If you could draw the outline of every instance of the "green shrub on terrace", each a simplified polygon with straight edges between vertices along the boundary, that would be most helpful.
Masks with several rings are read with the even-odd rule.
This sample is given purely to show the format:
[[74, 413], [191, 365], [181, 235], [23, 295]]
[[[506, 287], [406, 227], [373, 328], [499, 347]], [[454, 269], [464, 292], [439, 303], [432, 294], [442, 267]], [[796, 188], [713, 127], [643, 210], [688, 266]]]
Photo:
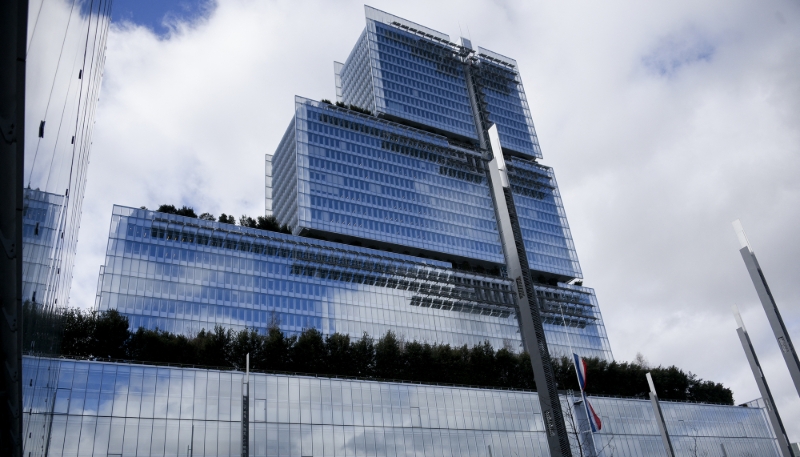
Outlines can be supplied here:
[[[357, 341], [338, 333], [324, 337], [317, 329], [307, 329], [298, 336], [286, 337], [274, 323], [265, 336], [251, 329], [236, 332], [219, 326], [210, 331], [204, 330], [192, 338], [156, 330], [139, 329], [131, 333], [126, 318], [114, 310], [103, 312], [86, 312], [73, 309], [64, 314], [62, 350], [65, 355], [103, 359], [125, 359], [156, 363], [171, 363], [244, 369], [245, 355], [250, 353], [251, 369], [269, 371], [292, 371], [323, 375], [338, 375], [377, 379], [391, 379], [433, 383], [445, 383], [491, 387], [535, 389], [530, 359], [527, 353], [518, 354], [506, 348], [496, 350], [487, 342], [471, 347], [404, 341], [391, 331], [375, 341], [366, 333]], [[721, 384], [703, 380], [674, 366], [651, 368], [628, 362], [611, 362], [587, 357], [588, 377], [587, 392], [591, 394], [646, 398], [649, 390], [644, 374], [651, 371], [660, 399], [733, 404], [732, 391]], [[552, 358], [555, 377], [559, 390], [578, 389], [575, 373], [570, 358]]]

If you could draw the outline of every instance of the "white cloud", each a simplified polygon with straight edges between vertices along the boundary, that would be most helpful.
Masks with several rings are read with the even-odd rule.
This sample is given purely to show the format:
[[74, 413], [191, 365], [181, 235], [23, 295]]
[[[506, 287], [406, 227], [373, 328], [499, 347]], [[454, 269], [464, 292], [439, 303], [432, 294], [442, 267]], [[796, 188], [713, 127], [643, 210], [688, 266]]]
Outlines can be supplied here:
[[[800, 204], [800, 5], [793, 1], [611, 2], [430, 2], [411, 0], [400, 3], [374, 2], [374, 6], [457, 37], [460, 29], [476, 44], [518, 59], [546, 164], [555, 168], [588, 286], [596, 288], [616, 358], [629, 361], [641, 350], [653, 364], [672, 364], [732, 387], [739, 403], [759, 396], [736, 336], [729, 305], [739, 303], [793, 441], [800, 441], [800, 404], [742, 262], [730, 221], [741, 217], [794, 339], [800, 344], [800, 293], [796, 287], [800, 246], [796, 240]], [[274, 150], [292, 115], [294, 94], [317, 98], [334, 98], [332, 62], [344, 60], [365, 24], [360, 2], [222, 1], [206, 20], [179, 27], [165, 40], [135, 26], [113, 28], [109, 41], [104, 85], [99, 106], [71, 303], [74, 307], [93, 304], [98, 266], [103, 260], [112, 203], [154, 207], [162, 203], [189, 204], [199, 211], [258, 214], [263, 212], [263, 155]]]

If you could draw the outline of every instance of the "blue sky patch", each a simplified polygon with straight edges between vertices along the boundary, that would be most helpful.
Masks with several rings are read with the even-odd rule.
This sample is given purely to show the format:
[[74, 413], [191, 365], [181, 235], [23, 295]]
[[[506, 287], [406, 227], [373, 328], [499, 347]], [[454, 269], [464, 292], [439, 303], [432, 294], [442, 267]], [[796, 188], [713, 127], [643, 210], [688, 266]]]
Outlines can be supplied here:
[[113, 4], [112, 21], [117, 22], [125, 21], [147, 27], [160, 36], [166, 36], [170, 29], [164, 25], [165, 22], [184, 21], [190, 22], [206, 15], [212, 10], [215, 2], [207, 0], [115, 0]]
[[713, 58], [716, 48], [710, 40], [700, 33], [690, 29], [681, 33], [670, 35], [661, 39], [655, 47], [646, 55], [642, 59], [643, 65], [650, 70], [662, 76], [672, 76], [683, 67], [700, 62], [709, 62]]

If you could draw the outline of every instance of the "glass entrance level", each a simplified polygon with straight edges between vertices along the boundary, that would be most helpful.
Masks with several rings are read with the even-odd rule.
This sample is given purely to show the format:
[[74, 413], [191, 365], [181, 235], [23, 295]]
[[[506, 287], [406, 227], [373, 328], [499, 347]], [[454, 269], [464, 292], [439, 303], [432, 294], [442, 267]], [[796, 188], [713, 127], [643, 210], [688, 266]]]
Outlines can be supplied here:
[[[384, 382], [289, 375], [250, 373], [250, 448], [252, 456], [422, 456], [426, 457], [485, 456], [490, 445], [494, 456], [549, 455], [536, 392]], [[26, 403], [25, 412], [29, 424], [51, 424], [43, 439], [26, 435], [25, 452], [44, 445], [49, 456], [185, 456], [189, 447], [193, 456], [241, 456], [241, 392], [244, 373], [190, 368], [137, 365], [58, 359], [56, 392], [48, 403]], [[662, 408], [678, 455], [721, 455], [721, 443], [730, 455], [779, 456], [763, 409], [742, 407], [662, 402]], [[649, 400], [589, 397], [603, 424], [603, 430], [594, 436], [605, 455], [646, 457], [664, 455]], [[38, 376], [41, 360], [24, 357], [25, 396], [51, 380]], [[564, 405], [572, 403], [572, 396], [562, 395]]]
[[460, 262], [464, 260], [498, 266], [504, 263], [495, 214], [481, 157], [477, 152], [452, 145], [443, 137], [327, 104], [297, 97], [295, 117], [271, 160], [274, 169], [272, 198], [273, 212], [280, 222], [289, 225], [295, 234], [306, 233], [350, 236], [368, 245], [370, 241], [399, 250], [417, 250], [432, 256], [444, 255]]
[[235, 329], [254, 328], [263, 334], [272, 320], [276, 318], [285, 334], [295, 334], [306, 328], [316, 328], [325, 335], [339, 332], [359, 339], [365, 332], [378, 338], [390, 330], [410, 341], [475, 346], [488, 340], [496, 350], [507, 344], [518, 348], [520, 340], [511, 282], [506, 278], [468, 273], [452, 269], [449, 263], [358, 247], [145, 210], [114, 206], [106, 259], [99, 282], [98, 309], [115, 309], [127, 316], [133, 326], [190, 334], [219, 325]]

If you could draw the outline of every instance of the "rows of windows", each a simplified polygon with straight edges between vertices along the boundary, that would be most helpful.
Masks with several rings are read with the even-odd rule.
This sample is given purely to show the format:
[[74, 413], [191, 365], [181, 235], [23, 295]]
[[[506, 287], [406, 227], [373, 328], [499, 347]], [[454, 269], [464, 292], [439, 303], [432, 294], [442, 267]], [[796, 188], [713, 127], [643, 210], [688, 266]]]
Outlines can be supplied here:
[[[377, 69], [374, 74], [381, 91], [376, 93], [376, 103], [389, 114], [473, 139], [477, 138], [466, 86], [466, 80], [461, 65], [444, 63], [433, 51], [439, 46], [428, 42], [421, 38], [397, 28], [368, 20], [367, 35], [371, 49], [370, 57], [376, 62], [372, 65]], [[449, 53], [453, 52], [445, 48], [441, 52]]]
[[366, 30], [364, 30], [358, 40], [356, 45], [339, 71], [341, 86], [342, 101], [347, 105], [353, 105], [371, 111], [375, 110], [371, 65], [369, 59], [369, 50], [367, 41]]
[[[69, 279], [65, 279], [72, 267], [72, 263], [63, 261], [65, 244], [63, 236], [65, 229], [65, 204], [66, 200], [64, 196], [31, 189], [24, 189], [23, 231], [23, 259], [22, 286], [23, 300], [50, 305], [61, 303], [65, 304], [68, 297]], [[61, 274], [61, 268], [65, 269], [63, 278]]]
[[296, 157], [295, 151], [296, 147], [296, 121], [293, 117], [273, 157], [270, 161], [273, 165], [272, 196], [272, 213], [280, 222], [294, 228], [297, 224], [297, 207], [298, 203]]
[[[548, 455], [537, 394], [533, 392], [496, 390], [263, 374], [250, 375], [249, 418], [251, 455], [308, 456], [486, 456], [491, 445], [492, 455]], [[183, 455], [190, 446], [193, 455], [240, 455], [243, 373], [239, 372], [59, 360], [52, 406], [46, 402], [26, 403], [28, 423], [53, 427], [48, 434], [49, 455], [70, 456], [113, 455]], [[730, 455], [779, 455], [770, 433], [763, 409], [661, 402], [673, 442], [681, 455], [691, 455], [692, 449], [719, 456], [722, 444]], [[604, 422], [602, 431], [593, 435], [598, 447], [616, 456], [647, 457], [664, 453], [649, 401], [628, 399], [591, 398], [593, 406]], [[39, 367], [42, 359], [25, 357], [23, 374], [27, 393], [55, 382]], [[681, 418], [702, 426], [688, 430], [680, 427]], [[38, 440], [26, 436], [26, 450]]]
[[530, 268], [534, 270], [554, 273], [573, 278], [581, 278], [582, 274], [561, 200], [552, 170], [537, 164], [524, 161], [511, 159], [509, 163], [509, 179], [512, 185], [512, 191]]
[[[522, 350], [515, 314], [509, 311], [514, 299], [507, 280], [473, 276], [428, 266], [372, 260], [368, 257], [350, 257], [331, 249], [293, 246], [289, 241], [345, 247], [340, 245], [275, 234], [270, 235], [283, 240], [281, 244], [264, 242], [254, 237], [232, 238], [221, 230], [189, 232], [181, 223], [191, 219], [170, 216], [176, 221], [169, 225], [150, 221], [162, 215], [141, 210], [128, 210], [145, 218], [122, 216], [113, 225], [105, 267], [101, 280], [100, 309], [117, 309], [130, 317], [132, 325], [190, 334], [220, 324], [239, 329], [247, 327], [265, 330], [274, 313], [285, 331], [291, 334], [312, 326], [327, 334], [339, 331], [356, 337], [364, 334], [381, 335], [390, 329], [411, 339], [471, 346], [487, 340], [498, 349], [509, 341], [515, 349]], [[592, 303], [592, 312], [576, 317], [569, 305], [545, 322], [546, 334], [553, 354], [568, 355], [576, 349], [581, 355], [613, 359], [592, 290], [563, 285], [556, 292], [575, 295], [571, 301]], [[224, 224], [211, 222], [208, 226], [224, 228]], [[568, 293], [565, 286], [582, 290]]]
[[614, 360], [602, 318], [593, 289], [562, 283], [557, 286], [546, 286], [538, 283], [534, 286], [540, 310], [549, 351], [553, 355], [570, 357], [572, 353], [577, 352], [585, 357], [595, 357], [610, 361]]
[[[325, 280], [429, 293], [455, 299], [471, 299], [511, 305], [510, 286], [506, 280], [485, 278], [479, 279], [457, 274], [443, 275], [439, 272], [390, 269], [367, 263], [356, 262], [331, 268], [329, 265], [338, 265], [335, 258], [322, 259], [316, 256], [289, 257], [291, 251], [265, 247], [261, 252], [258, 246], [243, 242], [234, 243], [222, 242], [229, 250], [244, 246], [243, 252], [254, 252], [277, 258], [271, 261], [251, 259], [147, 243], [112, 238], [107, 253], [105, 273], [128, 274], [140, 274], [143, 279], [170, 281], [178, 281], [188, 286], [199, 286], [187, 290], [186, 295], [212, 295], [202, 290], [205, 286], [233, 288], [245, 292], [287, 292], [287, 286], [280, 286], [274, 279], [285, 279], [289, 292], [313, 296], [324, 296], [326, 292], [313, 284], [323, 284]], [[157, 282], [141, 282], [137, 288], [151, 293], [161, 287]], [[254, 299], [249, 298], [240, 302], [253, 303]], [[296, 276], [307, 276], [315, 279], [300, 278]], [[170, 293], [169, 289], [162, 289], [165, 294]], [[165, 230], [176, 234], [181, 232]]]
[[[100, 309], [116, 309], [130, 317], [132, 325], [191, 333], [219, 324], [235, 328], [249, 327], [264, 330], [273, 317], [280, 320], [282, 329], [290, 333], [314, 326], [325, 334], [338, 331], [358, 337], [365, 332], [378, 337], [390, 329], [410, 339], [472, 346], [487, 340], [498, 349], [508, 342], [519, 341], [509, 280], [461, 273], [407, 262], [394, 264], [345, 255], [335, 249], [294, 248], [288, 243], [266, 243], [254, 237], [229, 238], [220, 230], [189, 232], [179, 224], [192, 219], [182, 218], [169, 225], [151, 222], [158, 214], [141, 210], [129, 210], [141, 217], [119, 216], [112, 228], [107, 257], [100, 284]], [[339, 251], [346, 246], [275, 234], [275, 238], [288, 238], [300, 243], [338, 246]], [[224, 224], [211, 222], [207, 225], [223, 228]], [[123, 214], [124, 207], [114, 211]]]
[[364, 119], [360, 116], [309, 101], [299, 100], [304, 109], [298, 111], [298, 131], [309, 130], [297, 142], [299, 187], [299, 226], [320, 231], [337, 233], [498, 263], [502, 263], [503, 259], [492, 203], [481, 167], [481, 159], [472, 153], [450, 147], [443, 138], [398, 127], [386, 122]]

